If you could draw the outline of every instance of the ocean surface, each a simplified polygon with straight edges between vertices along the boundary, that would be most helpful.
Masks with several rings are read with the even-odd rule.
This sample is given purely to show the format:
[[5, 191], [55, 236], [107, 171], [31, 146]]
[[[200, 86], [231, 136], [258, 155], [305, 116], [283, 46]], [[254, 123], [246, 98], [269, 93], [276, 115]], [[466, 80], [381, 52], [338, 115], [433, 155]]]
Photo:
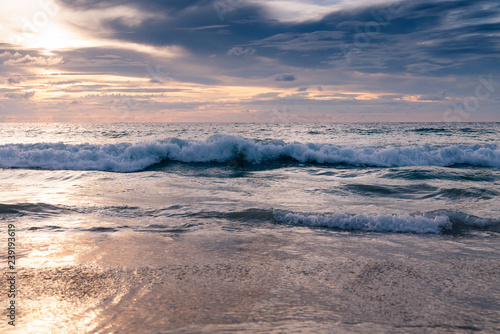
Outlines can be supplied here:
[[[0, 218], [16, 225], [20, 247], [19, 269], [47, 270], [76, 263], [89, 271], [113, 267], [115, 280], [132, 274], [125, 269], [129, 260], [135, 268], [160, 268], [162, 264], [217, 268], [231, 263], [248, 271], [251, 284], [272, 284], [258, 281], [271, 264], [276, 270], [271, 288], [243, 312], [209, 306], [191, 313], [198, 317], [186, 322], [164, 319], [167, 306], [155, 312], [138, 291], [128, 302], [116, 291], [94, 299], [94, 305], [59, 315], [69, 332], [77, 324], [86, 323], [90, 332], [105, 332], [102, 323], [122, 322], [115, 329], [187, 332], [274, 331], [367, 332], [371, 329], [380, 332], [416, 332], [499, 331], [500, 179], [500, 123], [224, 124], [20, 124], [0, 123]], [[148, 310], [148, 322], [139, 323], [102, 317], [112, 307]], [[47, 325], [47, 314], [30, 311], [18, 315], [20, 326]], [[112, 247], [126, 249], [132, 242], [145, 258], [128, 258], [119, 252], [106, 260]], [[86, 261], [62, 244], [76, 238]], [[25, 300], [35, 301], [36, 291], [24, 285]], [[193, 289], [201, 283], [189, 268]], [[244, 293], [236, 288], [225, 300]], [[144, 281], [152, 275], [134, 273]], [[65, 255], [56, 252], [63, 246]], [[259, 317], [241, 318], [256, 313]]]

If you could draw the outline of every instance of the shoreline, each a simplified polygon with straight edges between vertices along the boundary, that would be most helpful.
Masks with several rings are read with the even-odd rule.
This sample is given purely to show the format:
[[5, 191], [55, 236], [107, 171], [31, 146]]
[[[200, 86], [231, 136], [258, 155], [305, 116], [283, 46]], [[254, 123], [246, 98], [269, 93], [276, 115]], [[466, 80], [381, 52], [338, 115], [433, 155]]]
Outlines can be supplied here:
[[240, 331], [245, 332], [314, 331], [367, 332], [373, 329], [383, 332], [400, 331], [411, 332], [451, 330], [455, 332], [476, 330], [490, 332], [500, 329], [498, 322], [500, 291], [497, 285], [500, 275], [495, 256], [484, 251], [488, 247], [495, 247], [494, 240], [476, 252], [474, 238], [465, 242], [452, 237], [336, 232], [295, 227], [270, 229], [253, 228], [237, 231], [215, 229], [174, 234], [153, 233], [22, 233], [20, 246], [25, 252], [19, 262], [18, 278], [19, 304], [16, 332], [41, 333], [39, 328], [45, 328], [51, 333], [149, 332], [154, 333]]

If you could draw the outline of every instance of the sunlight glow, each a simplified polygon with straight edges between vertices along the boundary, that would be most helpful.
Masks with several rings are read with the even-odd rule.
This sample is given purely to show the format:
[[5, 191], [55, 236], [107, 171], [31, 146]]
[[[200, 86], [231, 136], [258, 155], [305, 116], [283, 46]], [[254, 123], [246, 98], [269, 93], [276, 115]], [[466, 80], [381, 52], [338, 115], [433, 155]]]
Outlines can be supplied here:
[[54, 22], [37, 32], [32, 34], [31, 38], [27, 39], [25, 46], [44, 50], [47, 55], [53, 54], [49, 51], [53, 51], [79, 47], [87, 47], [95, 45], [95, 42], [83, 39], [79, 36], [58, 23]]

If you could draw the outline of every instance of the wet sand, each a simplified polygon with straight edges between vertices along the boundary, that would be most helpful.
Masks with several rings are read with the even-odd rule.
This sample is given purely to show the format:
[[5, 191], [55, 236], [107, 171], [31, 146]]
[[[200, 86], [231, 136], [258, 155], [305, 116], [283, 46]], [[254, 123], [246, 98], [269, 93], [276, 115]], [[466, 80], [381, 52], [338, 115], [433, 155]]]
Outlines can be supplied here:
[[[154, 333], [242, 332], [254, 333], [283, 332], [358, 333], [389, 332], [433, 333], [474, 331], [490, 333], [500, 330], [500, 287], [500, 269], [494, 251], [498, 250], [497, 237], [489, 241], [459, 240], [451, 236], [423, 236], [396, 234], [368, 234], [279, 227], [275, 229], [216, 229], [183, 233], [121, 232], [117, 233], [95, 232], [77, 233], [25, 231], [19, 235], [20, 247], [17, 280], [17, 326], [13, 331], [5, 320], [0, 324], [0, 331], [31, 333]], [[5, 289], [6, 280], [2, 280], [1, 288]]]

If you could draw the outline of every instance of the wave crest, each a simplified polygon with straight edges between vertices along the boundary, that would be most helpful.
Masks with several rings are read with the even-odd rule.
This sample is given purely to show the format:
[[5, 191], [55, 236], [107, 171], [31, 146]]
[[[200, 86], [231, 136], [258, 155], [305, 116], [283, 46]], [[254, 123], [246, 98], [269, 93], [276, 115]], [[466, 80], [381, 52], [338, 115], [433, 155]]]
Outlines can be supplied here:
[[364, 213], [352, 214], [342, 213], [322, 214], [287, 212], [286, 211], [274, 210], [274, 218], [276, 222], [284, 224], [297, 225], [313, 227], [320, 227], [333, 228], [343, 230], [350, 230], [393, 233], [414, 233], [421, 234], [430, 233], [437, 234], [445, 232], [456, 232], [463, 228], [482, 229], [491, 229], [495, 230], [499, 227], [499, 223], [490, 219], [481, 218], [454, 211], [440, 210], [423, 214], [392, 214], [384, 213], [372, 214]]
[[391, 147], [369, 146], [353, 146], [312, 143], [306, 143], [275, 141], [266, 142], [247, 139], [239, 136], [227, 135], [215, 135], [203, 141], [174, 138], [154, 142], [133, 144], [128, 143], [108, 144], [104, 145], [86, 144], [74, 145], [59, 143], [15, 144], [0, 145], [0, 167], [5, 168], [28, 168], [111, 171], [116, 172], [130, 172], [139, 171], [166, 160], [189, 163], [194, 162], [214, 162], [225, 163], [235, 161], [239, 163], [258, 164], [274, 161], [285, 158], [299, 162], [312, 163], [359, 165], [385, 167], [416, 166], [451, 166], [461, 164], [486, 167], [500, 167], [500, 147], [495, 144], [483, 145], [411, 146]]

